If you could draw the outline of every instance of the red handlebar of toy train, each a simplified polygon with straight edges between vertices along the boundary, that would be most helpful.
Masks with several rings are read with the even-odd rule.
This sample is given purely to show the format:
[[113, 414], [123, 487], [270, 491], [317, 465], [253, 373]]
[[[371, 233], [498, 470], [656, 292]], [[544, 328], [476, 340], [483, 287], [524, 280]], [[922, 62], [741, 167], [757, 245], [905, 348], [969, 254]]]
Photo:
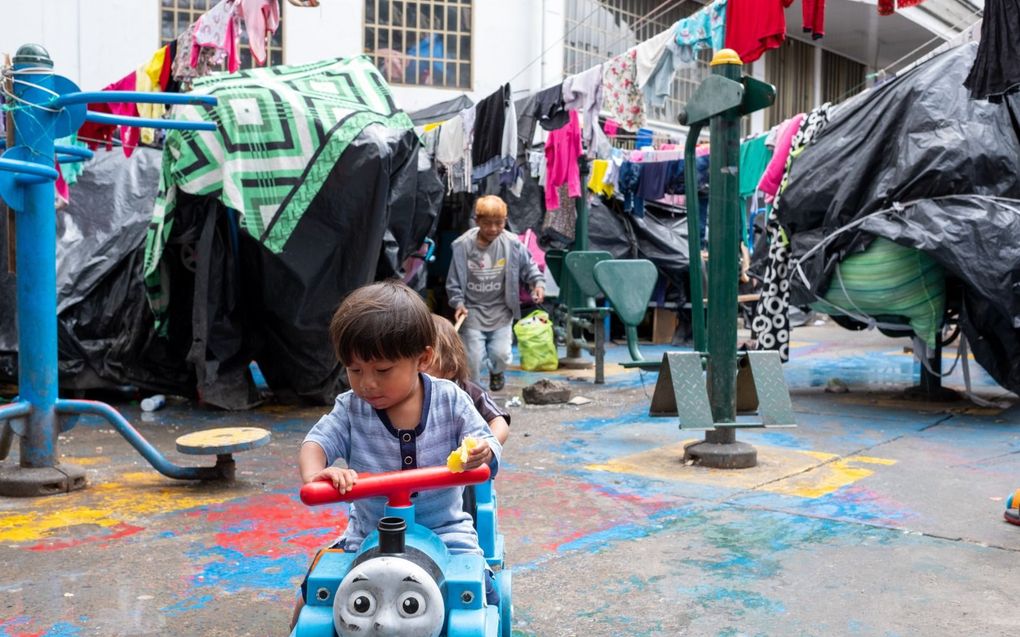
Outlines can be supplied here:
[[445, 466], [438, 466], [375, 474], [359, 474], [355, 485], [342, 495], [331, 482], [325, 481], [310, 482], [302, 486], [300, 496], [303, 503], [310, 506], [339, 502], [347, 502], [370, 497], [387, 496], [389, 505], [395, 507], [411, 505], [410, 496], [412, 492], [481, 483], [487, 481], [490, 476], [490, 469], [486, 464], [474, 469], [454, 474]]

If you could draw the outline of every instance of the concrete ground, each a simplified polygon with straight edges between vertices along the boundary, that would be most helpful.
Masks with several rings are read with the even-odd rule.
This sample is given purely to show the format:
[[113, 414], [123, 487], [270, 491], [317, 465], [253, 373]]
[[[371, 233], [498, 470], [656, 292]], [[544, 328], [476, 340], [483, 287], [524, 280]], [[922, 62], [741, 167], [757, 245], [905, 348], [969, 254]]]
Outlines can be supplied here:
[[[786, 367], [799, 428], [739, 431], [738, 438], [758, 447], [758, 467], [726, 472], [682, 464], [682, 443], [702, 436], [678, 430], [674, 418], [649, 418], [646, 411], [657, 375], [608, 366], [606, 385], [593, 386], [590, 372], [510, 373], [502, 401], [541, 377], [556, 377], [593, 402], [587, 406], [512, 406], [512, 434], [497, 483], [509, 565], [514, 569], [515, 635], [526, 636], [713, 635], [1008, 635], [1020, 629], [1012, 597], [1020, 571], [1020, 529], [1001, 521], [1005, 496], [1020, 485], [1020, 424], [1013, 397], [971, 364], [975, 392], [1004, 405], [980, 408], [969, 402], [929, 405], [899, 399], [899, 392], [916, 381], [917, 364], [902, 350], [907, 341], [825, 326], [796, 329], [792, 360]], [[248, 413], [213, 412], [173, 399], [166, 408], [143, 419], [136, 404], [118, 406], [146, 437], [179, 465], [196, 461], [173, 450], [177, 435], [209, 427], [252, 425], [273, 430], [271, 445], [238, 455], [238, 481], [231, 485], [182, 483], [161, 477], [107, 424], [89, 417], [61, 437], [60, 454], [87, 469], [90, 488], [66, 495], [32, 500], [0, 498], [0, 636], [169, 635], [285, 635], [295, 590], [315, 549], [336, 535], [345, 522], [341, 507], [305, 508], [297, 499], [296, 455], [299, 442], [324, 408], [265, 407]], [[834, 378], [849, 386], [849, 393], [825, 393]], [[960, 365], [946, 384], [962, 388]], [[626, 358], [626, 347], [610, 349], [611, 361]], [[659, 356], [665, 348], [645, 346], [647, 356]]]

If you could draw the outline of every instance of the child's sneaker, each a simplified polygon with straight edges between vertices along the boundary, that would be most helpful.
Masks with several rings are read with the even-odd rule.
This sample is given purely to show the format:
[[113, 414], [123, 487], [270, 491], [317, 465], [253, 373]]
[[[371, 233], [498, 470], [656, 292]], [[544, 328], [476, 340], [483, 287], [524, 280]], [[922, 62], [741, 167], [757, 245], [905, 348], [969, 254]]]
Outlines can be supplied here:
[[489, 386], [490, 391], [499, 391], [503, 389], [505, 385], [505, 378], [503, 373], [490, 373]]

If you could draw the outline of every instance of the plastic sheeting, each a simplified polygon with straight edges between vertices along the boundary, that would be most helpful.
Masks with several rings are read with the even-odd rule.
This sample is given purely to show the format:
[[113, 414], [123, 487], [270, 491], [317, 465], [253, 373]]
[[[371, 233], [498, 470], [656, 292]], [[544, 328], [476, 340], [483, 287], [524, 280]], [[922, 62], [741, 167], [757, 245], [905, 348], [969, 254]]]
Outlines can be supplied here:
[[474, 102], [466, 95], [461, 95], [453, 99], [438, 103], [408, 114], [412, 121], [417, 126], [437, 122], [442, 122], [455, 116], [461, 111], [474, 105]]
[[[118, 149], [97, 152], [71, 191], [70, 205], [57, 214], [58, 343], [60, 382], [64, 388], [85, 389], [134, 385], [154, 391], [176, 391], [187, 386], [189, 375], [183, 366], [168, 364], [164, 345], [152, 340], [152, 317], [145, 299], [141, 276], [144, 240], [157, 190], [162, 152], [140, 146], [129, 159]], [[0, 380], [17, 382], [16, 277], [3, 270], [0, 288]]]
[[[354, 140], [335, 165], [280, 254], [274, 254], [237, 227], [237, 215], [213, 198], [182, 195], [167, 246], [168, 282], [171, 292], [168, 338], [156, 337], [141, 275], [146, 229], [150, 221], [159, 178], [161, 152], [141, 148], [129, 159], [119, 152], [99, 152], [71, 192], [71, 207], [58, 215], [59, 355], [62, 387], [82, 389], [133, 385], [154, 391], [200, 397], [209, 404], [230, 409], [250, 407], [258, 400], [247, 366], [255, 359], [276, 396], [329, 405], [344, 385], [326, 332], [330, 316], [346, 292], [375, 279], [402, 275], [402, 264], [432, 230], [444, 189], [433, 171], [417, 171], [418, 139], [414, 133], [370, 125]], [[14, 278], [4, 272], [0, 277], [0, 381], [17, 382]]]
[[[862, 250], [877, 235], [927, 252], [963, 284], [965, 310], [960, 317], [978, 361], [1004, 388], [1020, 391], [1020, 358], [1005, 359], [1006, 354], [1020, 349], [1020, 215], [1020, 184], [1020, 95], [1008, 96], [1000, 105], [971, 100], [962, 83], [975, 56], [976, 44], [968, 44], [947, 52], [880, 87], [848, 101], [831, 114], [829, 124], [793, 164], [788, 187], [783, 193], [780, 220], [790, 234], [794, 258], [800, 258], [828, 237], [833, 239], [802, 263], [810, 291], [796, 288], [800, 278], [794, 275], [795, 302], [808, 302], [823, 294], [835, 264], [846, 254]], [[846, 232], [836, 232], [857, 220], [859, 224]], [[974, 314], [974, 307], [995, 316]]]

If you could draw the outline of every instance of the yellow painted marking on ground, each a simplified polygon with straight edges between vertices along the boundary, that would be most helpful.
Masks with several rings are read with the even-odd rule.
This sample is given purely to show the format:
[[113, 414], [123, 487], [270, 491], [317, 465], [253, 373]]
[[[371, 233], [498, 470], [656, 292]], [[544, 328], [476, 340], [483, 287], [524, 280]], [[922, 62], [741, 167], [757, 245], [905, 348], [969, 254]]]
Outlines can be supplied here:
[[110, 458], [107, 456], [85, 457], [73, 456], [65, 456], [67, 455], [61, 457], [61, 462], [65, 462], [69, 464], [84, 466], [101, 465], [110, 463]]
[[265, 429], [253, 427], [231, 427], [203, 430], [180, 436], [177, 440], [177, 444], [190, 447], [220, 447], [226, 445], [230, 445], [254, 442], [260, 440], [269, 434]]
[[752, 468], [739, 470], [726, 470], [684, 465], [682, 461], [685, 445], [697, 441], [691, 440], [615, 459], [603, 464], [587, 465], [587, 469], [630, 474], [659, 479], [680, 481], [739, 489], [760, 488], [765, 491], [808, 498], [818, 498], [871, 475], [874, 471], [859, 465], [893, 465], [896, 460], [864, 456], [851, 456], [844, 458], [828, 453], [757, 445], [758, 465]]
[[239, 497], [237, 490], [214, 493], [202, 493], [210, 487], [172, 481], [156, 473], [139, 473], [123, 474], [118, 482], [107, 482], [91, 485], [84, 490], [64, 495], [5, 502], [12, 510], [0, 510], [0, 542], [15, 543], [36, 541], [59, 534], [65, 528], [80, 525], [95, 525], [101, 527], [111, 527], [123, 522], [136, 523], [147, 516], [183, 510], [222, 502]]

